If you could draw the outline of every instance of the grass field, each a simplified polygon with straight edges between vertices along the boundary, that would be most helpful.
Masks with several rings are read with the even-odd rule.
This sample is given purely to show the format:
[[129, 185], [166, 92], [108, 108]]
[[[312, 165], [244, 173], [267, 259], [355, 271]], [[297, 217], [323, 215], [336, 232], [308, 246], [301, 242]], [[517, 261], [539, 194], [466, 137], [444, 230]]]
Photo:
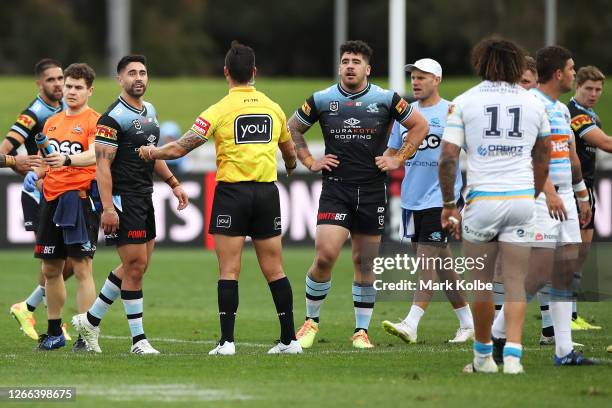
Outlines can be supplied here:
[[[160, 121], [172, 120], [177, 121], [183, 130], [187, 129], [198, 114], [227, 93], [227, 85], [223, 78], [214, 79], [208, 78], [151, 78], [147, 92], [146, 98], [156, 106]], [[257, 80], [256, 87], [281, 105], [288, 117], [315, 91], [326, 88], [333, 83], [333, 79], [301, 79], [283, 78], [269, 79], [263, 78]], [[36, 92], [33, 78], [25, 77], [0, 77], [0, 87], [3, 91], [0, 97], [0, 132], [6, 132], [14, 122], [17, 116], [35, 96]], [[94, 83], [94, 94], [90, 100], [90, 105], [99, 112], [103, 113], [120, 92], [120, 88], [113, 79], [101, 77]], [[476, 83], [476, 78], [444, 78], [440, 90], [442, 97], [452, 99]], [[597, 109], [606, 130], [606, 125], [612, 123], [612, 92], [604, 92]], [[308, 133], [308, 139], [318, 139], [322, 137], [318, 126]], [[372, 82], [382, 86], [387, 86], [386, 80], [373, 79]], [[566, 101], [572, 94], [568, 93], [564, 96]], [[409, 82], [406, 89], [410, 90]]]
[[[152, 264], [145, 279], [145, 329], [152, 343], [163, 353], [159, 356], [135, 356], [129, 354], [129, 332], [121, 303], [116, 302], [102, 324], [101, 346], [104, 352], [99, 355], [73, 354], [69, 348], [49, 353], [34, 353], [34, 342], [22, 336], [7, 315], [0, 327], [0, 386], [77, 386], [77, 406], [181, 406], [318, 407], [456, 406], [461, 407], [573, 406], [612, 407], [612, 366], [568, 368], [553, 368], [552, 363], [553, 348], [537, 344], [540, 323], [535, 305], [531, 306], [526, 320], [524, 364], [527, 374], [519, 376], [461, 374], [460, 369], [471, 359], [471, 345], [450, 345], [444, 342], [453, 336], [457, 323], [450, 305], [443, 303], [433, 304], [421, 322], [418, 345], [405, 345], [379, 328], [382, 320], [404, 317], [408, 304], [399, 302], [378, 302], [369, 334], [377, 347], [369, 351], [355, 351], [349, 341], [354, 322], [350, 287], [352, 275], [348, 253], [344, 253], [335, 271], [333, 288], [322, 310], [322, 323], [317, 345], [300, 356], [269, 356], [265, 354], [278, 335], [278, 324], [267, 285], [258, 271], [253, 250], [244, 253], [236, 331], [237, 355], [227, 359], [206, 356], [219, 336], [216, 296], [217, 264], [213, 253], [197, 250], [161, 250], [154, 253]], [[37, 276], [37, 263], [28, 251], [1, 251], [0, 256], [0, 309], [7, 311], [12, 303], [23, 299], [32, 288]], [[612, 303], [586, 304], [580, 306], [581, 315], [595, 318], [605, 328], [600, 332], [575, 332], [574, 340], [586, 344], [585, 350], [589, 355], [607, 359], [605, 349], [612, 340]], [[313, 248], [285, 250], [285, 264], [294, 289], [296, 323], [303, 317], [304, 273], [312, 260]], [[94, 262], [97, 290], [118, 259], [115, 253], [106, 249], [98, 253]], [[73, 280], [68, 283], [68, 303], [64, 311], [65, 321], [75, 312], [74, 299], [75, 289]], [[43, 307], [36, 312], [39, 332], [47, 329]]]

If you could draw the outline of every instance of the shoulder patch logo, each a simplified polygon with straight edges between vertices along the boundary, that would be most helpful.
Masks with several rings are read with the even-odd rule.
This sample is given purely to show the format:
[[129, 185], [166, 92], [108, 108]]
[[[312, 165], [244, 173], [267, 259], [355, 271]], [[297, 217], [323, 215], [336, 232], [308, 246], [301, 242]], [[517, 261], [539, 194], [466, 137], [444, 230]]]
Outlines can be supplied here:
[[98, 137], [105, 139], [116, 141], [117, 139], [117, 130], [113, 128], [103, 125], [97, 125], [96, 129], [96, 133], [95, 136]]
[[577, 131], [582, 127], [586, 125], [590, 125], [594, 123], [593, 122], [590, 116], [586, 114], [581, 114], [572, 118], [571, 122], [571, 126], [574, 131]]
[[21, 114], [17, 119], [17, 123], [22, 126], [28, 129], [28, 130], [32, 130], [33, 128], [36, 124], [37, 123], [35, 119], [30, 116], [26, 114]]
[[451, 115], [453, 113], [455, 106], [454, 104], [449, 104], [448, 107], [448, 115]]
[[396, 104], [395, 108], [398, 113], [401, 114], [405, 111], [408, 105], [408, 103], [405, 99], [401, 98], [399, 102]]
[[191, 128], [192, 131], [199, 135], [203, 137], [206, 137], [211, 126], [210, 122], [209, 122], [200, 116], [199, 115]]
[[306, 100], [302, 106], [302, 111], [308, 116], [310, 116], [311, 112], [311, 108], [307, 101]]

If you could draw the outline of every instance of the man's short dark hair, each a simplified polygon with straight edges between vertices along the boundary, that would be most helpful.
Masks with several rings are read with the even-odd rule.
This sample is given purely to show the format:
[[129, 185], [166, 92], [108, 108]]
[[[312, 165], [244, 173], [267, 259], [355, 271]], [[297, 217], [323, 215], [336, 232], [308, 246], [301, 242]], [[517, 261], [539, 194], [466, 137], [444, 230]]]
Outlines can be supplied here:
[[360, 40], [351, 40], [343, 43], [340, 47], [340, 57], [345, 53], [360, 54], [367, 60], [368, 64], [372, 58], [373, 52], [372, 48], [365, 42]]
[[84, 79], [88, 89], [92, 87], [93, 83], [96, 75], [94, 70], [88, 64], [84, 63], [74, 63], [69, 65], [64, 72], [64, 77], [67, 78], [69, 77], [75, 79]]
[[134, 54], [132, 55], [128, 55], [121, 58], [117, 65], [117, 74], [119, 74], [124, 70], [127, 65], [133, 62], [137, 62], [142, 63], [146, 68], [146, 57], [143, 55]]
[[57, 67], [61, 68], [61, 63], [54, 59], [50, 58], [43, 58], [35, 64], [34, 71], [36, 76], [41, 76], [44, 71], [50, 68]]
[[545, 83], [551, 80], [554, 74], [557, 70], [562, 70], [565, 68], [567, 61], [573, 57], [571, 52], [566, 48], [559, 46], [548, 46], [537, 51], [536, 56], [536, 61], [538, 76], [538, 83]]
[[241, 84], [249, 83], [253, 76], [253, 70], [255, 66], [255, 54], [253, 49], [234, 40], [231, 44], [230, 48], [226, 54], [225, 59], [225, 65], [231, 78], [235, 81]]
[[525, 53], [517, 44], [511, 41], [494, 36], [482, 39], [473, 49], [471, 58], [473, 67], [479, 77], [485, 80], [496, 82], [501, 81], [511, 83], [515, 83], [519, 82], [525, 68]]
[[537, 74], [537, 67], [536, 62], [534, 58], [530, 56], [526, 56], [525, 59], [526, 63], [526, 67], [525, 69], [530, 71], [534, 73], [535, 74]]

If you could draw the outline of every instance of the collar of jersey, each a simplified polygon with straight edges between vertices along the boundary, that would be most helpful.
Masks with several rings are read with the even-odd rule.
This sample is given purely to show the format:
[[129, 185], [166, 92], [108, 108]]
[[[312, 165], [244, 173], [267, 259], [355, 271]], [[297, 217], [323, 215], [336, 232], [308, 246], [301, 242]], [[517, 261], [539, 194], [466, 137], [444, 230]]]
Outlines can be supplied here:
[[545, 98], [550, 102], [553, 104], [554, 104], [559, 101], [555, 100], [554, 100], [547, 95], [545, 94], [536, 87], [533, 87], [535, 88], [531, 88], [535, 91], [533, 92], [537, 92]]
[[585, 107], [578, 103], [574, 97], [573, 97], [569, 100], [574, 103], [577, 108], [582, 110], [590, 114], [593, 114], [594, 112], [593, 110]]
[[229, 91], [230, 93], [235, 92], [251, 92], [255, 91], [255, 87], [253, 86], [239, 86], [229, 89]]
[[343, 88], [342, 87], [340, 83], [337, 84], [337, 87], [340, 93], [344, 96], [350, 99], [355, 99], [360, 97], [368, 93], [372, 85], [368, 82], [367, 86], [361, 91], [356, 93], [351, 93], [347, 91]]
[[130, 110], [136, 113], [143, 115], [145, 112], [146, 108], [143, 102], [143, 106], [142, 110], [139, 110], [135, 108], [126, 101], [120, 96], [118, 98], [123, 105]]
[[61, 103], [59, 107], [54, 107], [46, 103], [40, 95], [37, 95], [37, 99], [50, 110], [53, 111], [61, 111], [63, 106]]

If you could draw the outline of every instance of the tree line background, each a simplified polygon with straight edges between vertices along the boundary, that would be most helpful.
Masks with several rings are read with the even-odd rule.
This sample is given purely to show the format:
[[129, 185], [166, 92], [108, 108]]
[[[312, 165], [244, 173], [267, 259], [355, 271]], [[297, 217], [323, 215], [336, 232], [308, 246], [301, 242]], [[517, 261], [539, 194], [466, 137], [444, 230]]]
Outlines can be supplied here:
[[[131, 51], [148, 55], [150, 74], [162, 76], [197, 75], [220, 75], [225, 51], [234, 38], [255, 48], [260, 75], [317, 77], [330, 76], [334, 67], [333, 32], [333, 0], [237, 0], [231, 1], [209, 0], [132, 0], [131, 25]], [[433, 57], [441, 63], [446, 74], [466, 75], [471, 73], [468, 56], [472, 46], [483, 36], [496, 33], [515, 40], [532, 54], [544, 43], [544, 0], [432, 0], [425, 2], [407, 0], [407, 62], [424, 57]], [[108, 26], [105, 0], [2, 0], [0, 4], [0, 74], [31, 74], [33, 65], [39, 59], [46, 56], [57, 58], [65, 65], [78, 61], [87, 61], [100, 73], [107, 73], [107, 57], [106, 39]], [[605, 72], [612, 72], [612, 47], [607, 45], [612, 35], [612, 3], [606, 0], [592, 0], [586, 3], [573, 0], [558, 0], [558, 22], [557, 43], [572, 49], [578, 66], [590, 64], [597, 65]], [[388, 21], [388, 0], [349, 0], [349, 39], [364, 39], [374, 48], [373, 73], [377, 76], [387, 76], [388, 66]]]

